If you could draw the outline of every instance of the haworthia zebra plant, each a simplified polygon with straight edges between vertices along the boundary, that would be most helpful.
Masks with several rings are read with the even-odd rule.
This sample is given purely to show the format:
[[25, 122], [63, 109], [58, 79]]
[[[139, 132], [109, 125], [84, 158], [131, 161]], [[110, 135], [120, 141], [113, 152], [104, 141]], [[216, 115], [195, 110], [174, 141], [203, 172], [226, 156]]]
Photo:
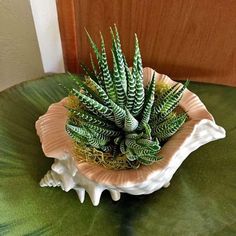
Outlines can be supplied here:
[[82, 66], [87, 75], [86, 79], [82, 79], [78, 76], [69, 74], [69, 77], [78, 85], [71, 90], [70, 95], [75, 96], [78, 100], [80, 105], [75, 108], [68, 108], [71, 115], [67, 122], [66, 129], [69, 135], [73, 138], [76, 143], [95, 148], [104, 152], [108, 152], [112, 153], [111, 158], [115, 159], [118, 155], [125, 155], [127, 161], [130, 165], [136, 167], [140, 164], [148, 165], [160, 159], [158, 153], [161, 148], [161, 143], [174, 134], [183, 124], [187, 117], [187, 113], [178, 114], [174, 112], [182, 96], [184, 89], [188, 86], [188, 81], [182, 86], [173, 86], [157, 96], [156, 89], [155, 72], [148, 86], [144, 89], [143, 80], [143, 71], [141, 55], [137, 36], [135, 34], [135, 49], [132, 69], [129, 69], [124, 55], [122, 51], [119, 35], [115, 25], [114, 29], [110, 29], [112, 40], [112, 48], [113, 68], [109, 69], [103, 36], [101, 35], [101, 49], [99, 49], [87, 32], [88, 38], [97, 60], [97, 69], [91, 56], [91, 62], [93, 70], [89, 70], [86, 66]]

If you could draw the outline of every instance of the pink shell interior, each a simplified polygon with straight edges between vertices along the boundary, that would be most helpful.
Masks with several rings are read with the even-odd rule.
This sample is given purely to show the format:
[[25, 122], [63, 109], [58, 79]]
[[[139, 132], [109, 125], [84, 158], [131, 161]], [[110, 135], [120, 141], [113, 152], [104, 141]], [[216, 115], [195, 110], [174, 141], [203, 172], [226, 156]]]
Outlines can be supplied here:
[[[188, 112], [189, 119], [176, 134], [172, 136], [162, 148], [159, 154], [164, 158], [149, 166], [142, 166], [138, 169], [122, 170], [111, 170], [98, 165], [85, 162], [76, 162], [77, 167], [81, 174], [85, 175], [88, 178], [96, 182], [116, 186], [121, 186], [128, 182], [136, 183], [140, 183], [147, 179], [152, 172], [159, 170], [164, 169], [172, 158], [173, 154], [179, 150], [186, 139], [192, 133], [195, 126], [200, 120], [205, 119], [214, 120], [211, 114], [209, 113], [204, 105], [196, 95], [190, 91], [186, 89], [180, 103], [182, 109]], [[44, 115], [40, 117], [36, 123], [36, 129], [41, 141], [43, 150], [46, 156], [58, 159], [63, 158], [66, 152], [72, 155], [73, 144], [71, 139], [67, 134], [65, 130], [66, 121], [68, 116], [67, 111], [64, 106], [66, 103], [66, 98], [57, 103], [52, 104]], [[176, 82], [172, 80], [167, 76], [156, 72], [156, 78], [158, 82], [163, 82], [172, 85], [176, 84]], [[145, 85], [151, 80], [153, 72], [152, 68], [144, 68], [144, 83]]]

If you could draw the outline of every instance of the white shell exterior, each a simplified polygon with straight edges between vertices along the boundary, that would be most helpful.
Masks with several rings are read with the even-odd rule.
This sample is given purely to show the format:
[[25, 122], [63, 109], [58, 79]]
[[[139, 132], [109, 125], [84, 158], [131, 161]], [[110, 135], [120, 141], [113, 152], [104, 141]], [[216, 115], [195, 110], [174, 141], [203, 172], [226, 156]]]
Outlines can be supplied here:
[[[62, 102], [51, 105], [47, 113], [36, 122], [36, 126], [37, 132], [40, 138], [45, 155], [51, 157], [55, 158], [54, 163], [51, 168], [40, 182], [40, 187], [55, 187], [59, 186], [66, 192], [72, 189], [76, 191], [81, 202], [85, 200], [85, 192], [88, 193], [94, 206], [98, 206], [101, 195], [104, 190], [108, 190], [113, 200], [116, 201], [120, 199], [120, 193], [123, 192], [135, 195], [145, 194], [149, 194], [163, 187], [168, 187], [171, 179], [176, 171], [189, 154], [201, 146], [209, 142], [225, 137], [225, 130], [221, 127], [215, 124], [214, 119], [197, 96], [186, 89], [180, 105], [184, 110], [189, 110], [188, 114], [190, 118], [172, 138], [163, 146], [161, 155], [164, 157], [160, 164], [156, 163], [150, 167], [144, 167], [134, 171], [128, 170], [118, 173], [120, 171], [112, 172], [102, 167], [97, 167], [91, 164], [85, 163], [78, 163], [71, 155], [70, 138], [63, 135], [65, 119], [63, 121], [63, 110]], [[166, 76], [157, 73], [157, 80], [165, 82], [172, 85], [176, 83]], [[146, 81], [150, 80], [153, 70], [149, 68], [144, 68], [144, 78]], [[52, 141], [52, 134], [56, 134], [56, 140]], [[60, 131], [63, 137], [61, 142], [60, 137]], [[136, 179], [134, 176], [138, 176]]]
[[42, 187], [61, 187], [64, 191], [68, 192], [69, 190], [73, 189], [77, 192], [80, 202], [83, 203], [85, 198], [85, 190], [89, 195], [91, 200], [94, 206], [98, 206], [102, 192], [107, 188], [110, 192], [111, 196], [114, 201], [120, 200], [120, 191], [115, 190], [117, 189], [108, 188], [108, 186], [101, 185], [89, 179], [80, 173], [76, 167], [73, 158], [69, 154], [65, 154], [65, 156], [61, 159], [55, 159], [53, 164], [51, 168], [41, 180], [39, 185]]

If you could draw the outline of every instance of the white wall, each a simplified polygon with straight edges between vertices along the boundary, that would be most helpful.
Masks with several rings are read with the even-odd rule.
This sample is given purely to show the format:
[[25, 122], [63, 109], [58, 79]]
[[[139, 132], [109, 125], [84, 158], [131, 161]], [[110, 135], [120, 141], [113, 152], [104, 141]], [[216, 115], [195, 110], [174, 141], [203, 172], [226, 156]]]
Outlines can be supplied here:
[[44, 72], [42, 64], [36, 35], [29, 0], [1, 0], [0, 3], [0, 90], [4, 89], [18, 83], [22, 81], [31, 79], [42, 76]]
[[62, 49], [59, 29], [57, 12], [56, 5], [56, 0], [30, 0], [34, 21], [40, 49], [43, 66], [45, 72], [64, 72], [64, 66]]
[[56, 4], [56, 0], [0, 0], [0, 91], [20, 82], [40, 77], [46, 72], [58, 72], [56, 73], [64, 72], [64, 67], [60, 36], [57, 15]]

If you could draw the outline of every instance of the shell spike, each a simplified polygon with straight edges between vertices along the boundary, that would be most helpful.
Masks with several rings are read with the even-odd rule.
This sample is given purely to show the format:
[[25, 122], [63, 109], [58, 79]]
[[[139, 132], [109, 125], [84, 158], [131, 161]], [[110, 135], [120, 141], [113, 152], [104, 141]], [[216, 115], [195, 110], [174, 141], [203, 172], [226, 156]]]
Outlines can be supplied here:
[[121, 195], [119, 191], [113, 190], [109, 190], [111, 197], [113, 201], [116, 201], [120, 200]]
[[78, 196], [81, 203], [83, 203], [85, 199], [85, 189], [81, 187], [77, 188], [75, 188], [75, 190]]
[[93, 205], [96, 206], [99, 204], [101, 195], [104, 190], [105, 189], [99, 186], [94, 186], [96, 185], [92, 186], [91, 186], [87, 189], [85, 190], [87, 191], [89, 195]]

